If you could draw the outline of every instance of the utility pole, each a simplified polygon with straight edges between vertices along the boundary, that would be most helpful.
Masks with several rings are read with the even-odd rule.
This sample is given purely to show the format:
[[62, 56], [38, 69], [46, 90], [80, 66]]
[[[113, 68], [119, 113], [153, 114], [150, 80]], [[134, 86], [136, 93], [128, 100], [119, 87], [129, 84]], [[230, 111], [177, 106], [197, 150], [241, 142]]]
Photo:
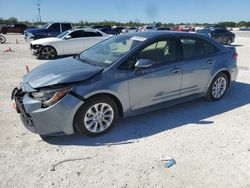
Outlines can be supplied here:
[[41, 23], [41, 19], [40, 8], [40, 4], [38, 2], [37, 4], [39, 17], [40, 24]]

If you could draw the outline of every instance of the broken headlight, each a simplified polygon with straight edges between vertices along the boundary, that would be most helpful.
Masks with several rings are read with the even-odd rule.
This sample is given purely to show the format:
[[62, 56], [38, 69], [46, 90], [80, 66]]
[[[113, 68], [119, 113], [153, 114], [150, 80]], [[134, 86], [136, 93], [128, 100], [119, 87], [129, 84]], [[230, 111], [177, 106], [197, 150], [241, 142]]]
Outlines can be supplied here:
[[66, 95], [71, 89], [71, 87], [67, 87], [65, 88], [56, 89], [48, 90], [42, 90], [34, 92], [31, 93], [32, 97], [36, 100], [38, 100], [42, 102], [42, 106], [44, 107], [48, 107], [54, 104]]

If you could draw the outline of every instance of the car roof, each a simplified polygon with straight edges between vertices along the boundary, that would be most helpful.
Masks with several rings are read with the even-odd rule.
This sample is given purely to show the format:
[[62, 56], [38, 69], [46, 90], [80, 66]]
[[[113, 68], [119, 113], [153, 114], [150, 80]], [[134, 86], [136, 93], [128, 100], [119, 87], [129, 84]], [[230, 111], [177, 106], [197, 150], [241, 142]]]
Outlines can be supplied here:
[[69, 31], [71, 32], [76, 31], [80, 31], [93, 32], [98, 32], [96, 31], [101, 32], [100, 30], [91, 28], [78, 28], [76, 29], [70, 29]]
[[124, 34], [132, 37], [134, 36], [143, 37], [149, 39], [151, 39], [163, 37], [189, 37], [196, 36], [200, 37], [200, 35], [196, 33], [179, 32], [171, 31], [149, 31], [145, 32], [136, 32]]

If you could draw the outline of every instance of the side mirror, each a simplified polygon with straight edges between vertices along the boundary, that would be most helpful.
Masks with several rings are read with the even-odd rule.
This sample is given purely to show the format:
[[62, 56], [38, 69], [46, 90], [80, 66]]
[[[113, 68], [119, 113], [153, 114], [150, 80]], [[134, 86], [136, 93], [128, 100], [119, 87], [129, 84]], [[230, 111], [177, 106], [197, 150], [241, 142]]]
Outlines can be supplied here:
[[152, 60], [148, 59], [140, 59], [136, 62], [135, 67], [137, 69], [143, 69], [151, 67], [154, 63]]
[[68, 35], [64, 38], [67, 40], [72, 38], [72, 36]]

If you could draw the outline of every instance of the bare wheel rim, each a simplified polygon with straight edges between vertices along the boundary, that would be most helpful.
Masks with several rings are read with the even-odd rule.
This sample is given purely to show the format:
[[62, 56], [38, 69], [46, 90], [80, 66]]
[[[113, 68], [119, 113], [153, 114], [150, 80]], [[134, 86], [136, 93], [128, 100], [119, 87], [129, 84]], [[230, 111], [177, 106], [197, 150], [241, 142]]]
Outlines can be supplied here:
[[2, 36], [0, 36], [0, 43], [4, 43], [5, 42], [5, 38]]
[[42, 51], [42, 57], [46, 58], [47, 59], [54, 58], [56, 54], [55, 50], [53, 48], [49, 47], [45, 47]]
[[225, 92], [227, 85], [226, 79], [223, 77], [219, 77], [214, 83], [212, 89], [212, 93], [213, 97], [217, 99], [221, 97]]
[[85, 115], [84, 120], [84, 122], [86, 129], [94, 133], [96, 133], [101, 132], [105, 130], [112, 124], [114, 117], [114, 113], [113, 109], [109, 104], [105, 103], [97, 103], [89, 108]]

